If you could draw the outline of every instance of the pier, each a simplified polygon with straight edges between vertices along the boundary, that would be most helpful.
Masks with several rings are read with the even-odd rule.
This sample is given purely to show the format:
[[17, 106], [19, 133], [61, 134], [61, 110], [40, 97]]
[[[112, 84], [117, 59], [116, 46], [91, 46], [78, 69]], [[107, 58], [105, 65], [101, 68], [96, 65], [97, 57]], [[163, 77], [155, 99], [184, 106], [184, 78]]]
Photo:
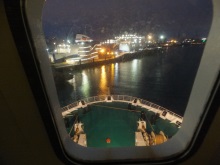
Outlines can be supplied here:
[[120, 53], [119, 55], [109, 58], [102, 58], [104, 59], [94, 58], [80, 59], [74, 60], [74, 62], [70, 64], [71, 63], [66, 62], [67, 60], [72, 58], [72, 56], [65, 57], [59, 58], [61, 59], [56, 60], [56, 62], [51, 64], [54, 69], [70, 68], [81, 69], [88, 67], [95, 66], [97, 66], [105, 64], [119, 62], [123, 62], [131, 60], [137, 58], [141, 58], [148, 55], [153, 55], [160, 51], [161, 51], [161, 49], [155, 48], [153, 49], [146, 49], [141, 51], [128, 53]]

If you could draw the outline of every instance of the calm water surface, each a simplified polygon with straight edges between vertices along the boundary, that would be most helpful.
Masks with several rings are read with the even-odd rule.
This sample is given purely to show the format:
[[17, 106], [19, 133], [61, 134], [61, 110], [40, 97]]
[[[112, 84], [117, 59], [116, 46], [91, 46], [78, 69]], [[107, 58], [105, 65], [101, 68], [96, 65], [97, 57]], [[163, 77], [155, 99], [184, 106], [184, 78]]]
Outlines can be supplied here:
[[164, 48], [162, 52], [153, 54], [155, 55], [146, 55], [145, 57], [139, 58], [124, 62], [110, 64], [79, 70], [67, 69], [63, 70], [63, 74], [71, 75], [75, 75], [75, 83], [71, 80], [66, 79], [63, 83], [57, 84], [57, 92], [61, 106], [67, 105], [77, 100], [92, 96], [109, 94], [128, 95], [144, 99], [164, 107], [180, 115], [183, 115], [185, 110], [192, 86], [199, 64], [204, 47], [205, 46], [199, 45], [197, 46]]

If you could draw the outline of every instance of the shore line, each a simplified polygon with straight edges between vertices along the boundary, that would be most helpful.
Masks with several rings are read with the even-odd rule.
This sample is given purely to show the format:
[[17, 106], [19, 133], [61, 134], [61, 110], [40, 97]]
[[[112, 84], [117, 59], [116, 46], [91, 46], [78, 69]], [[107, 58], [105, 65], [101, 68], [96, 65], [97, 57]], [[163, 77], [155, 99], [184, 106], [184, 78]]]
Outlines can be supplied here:
[[120, 56], [119, 57], [100, 60], [92, 60], [85, 62], [87, 63], [82, 63], [75, 65], [77, 64], [68, 64], [65, 62], [56, 63], [51, 65], [53, 67], [51, 68], [58, 69], [72, 68], [77, 69], [83, 69], [88, 67], [92, 67], [101, 65], [106, 64], [118, 62], [123, 62], [131, 60], [136, 58], [140, 58], [145, 56], [148, 55], [152, 55], [161, 50], [159, 49], [156, 49], [152, 50], [145, 50], [133, 53], [126, 53]]

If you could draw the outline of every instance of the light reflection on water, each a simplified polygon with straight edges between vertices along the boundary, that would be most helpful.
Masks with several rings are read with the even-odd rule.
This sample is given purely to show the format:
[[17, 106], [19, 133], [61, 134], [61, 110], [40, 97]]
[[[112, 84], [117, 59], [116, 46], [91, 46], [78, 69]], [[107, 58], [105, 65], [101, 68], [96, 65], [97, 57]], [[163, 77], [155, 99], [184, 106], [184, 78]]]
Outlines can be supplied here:
[[100, 88], [100, 92], [97, 94], [102, 95], [107, 94], [107, 81], [106, 68], [107, 67], [103, 66], [101, 68], [101, 77], [100, 81], [98, 80], [95, 82], [99, 83]]
[[182, 48], [178, 48], [168, 49], [163, 53], [153, 55], [138, 59], [134, 59], [130, 61], [110, 64], [85, 69], [77, 71], [70, 71], [76, 77], [75, 85], [70, 81], [65, 85], [57, 87], [61, 106], [64, 106], [74, 101], [88, 97], [99, 95], [115, 94], [124, 95], [128, 95], [148, 100], [171, 110], [181, 115], [183, 114], [185, 109], [190, 92], [200, 59], [203, 51], [203, 47], [198, 47]]
[[82, 87], [83, 94], [84, 92], [87, 97], [89, 94], [89, 90], [91, 87], [90, 88], [90, 83], [87, 75], [84, 70], [82, 73], [82, 83], [83, 89]]

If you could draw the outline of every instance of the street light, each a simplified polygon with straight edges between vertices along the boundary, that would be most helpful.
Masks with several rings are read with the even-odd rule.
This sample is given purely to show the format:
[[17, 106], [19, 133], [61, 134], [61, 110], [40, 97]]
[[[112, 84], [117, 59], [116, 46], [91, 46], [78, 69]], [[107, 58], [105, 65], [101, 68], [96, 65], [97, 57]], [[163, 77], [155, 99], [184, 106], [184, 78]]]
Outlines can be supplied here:
[[150, 35], [148, 35], [148, 40], [151, 40], [152, 38], [152, 36]]
[[164, 35], [160, 35], [159, 39], [160, 39], [159, 43], [162, 43], [160, 44], [164, 43], [165, 36]]
[[162, 36], [161, 34], [160, 39], [163, 40], [164, 38], [163, 34]]

